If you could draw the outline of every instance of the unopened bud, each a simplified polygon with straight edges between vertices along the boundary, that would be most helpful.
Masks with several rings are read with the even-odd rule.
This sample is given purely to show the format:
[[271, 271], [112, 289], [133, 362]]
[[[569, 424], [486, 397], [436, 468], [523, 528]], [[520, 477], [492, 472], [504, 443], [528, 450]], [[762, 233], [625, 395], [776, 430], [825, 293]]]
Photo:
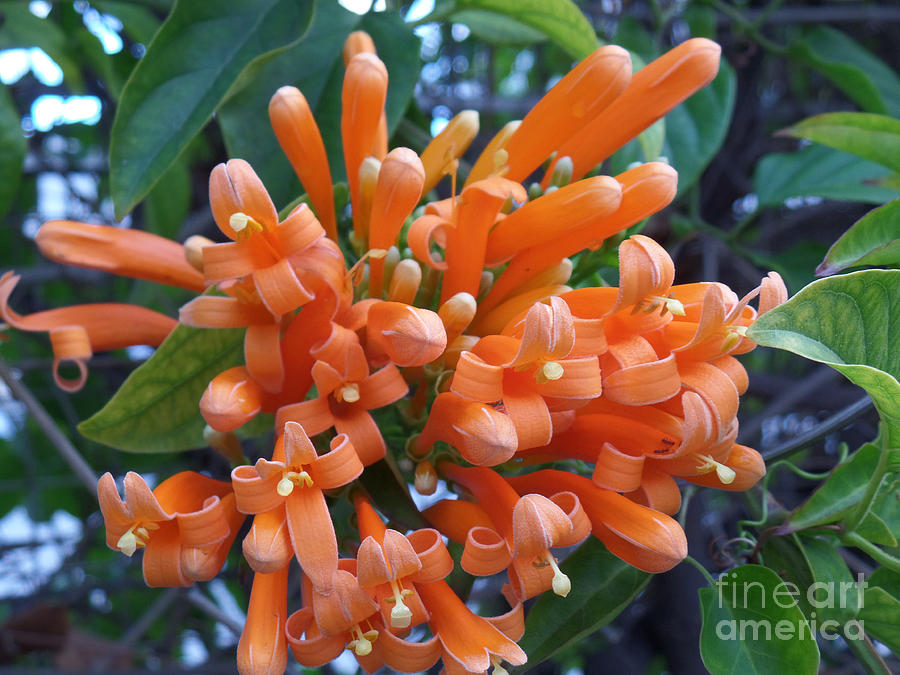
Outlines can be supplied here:
[[435, 469], [431, 462], [425, 460], [417, 464], [414, 475], [414, 487], [419, 494], [426, 496], [432, 495], [436, 490], [438, 481], [438, 477]]
[[201, 235], [193, 235], [184, 242], [184, 251], [186, 259], [192, 267], [202, 273], [203, 271], [203, 264], [202, 249], [207, 246], [212, 246], [215, 242]]
[[227, 459], [233, 466], [237, 466], [246, 463], [241, 444], [237, 436], [232, 432], [223, 432], [215, 430], [211, 426], [206, 425], [203, 431], [203, 438], [209, 447]]

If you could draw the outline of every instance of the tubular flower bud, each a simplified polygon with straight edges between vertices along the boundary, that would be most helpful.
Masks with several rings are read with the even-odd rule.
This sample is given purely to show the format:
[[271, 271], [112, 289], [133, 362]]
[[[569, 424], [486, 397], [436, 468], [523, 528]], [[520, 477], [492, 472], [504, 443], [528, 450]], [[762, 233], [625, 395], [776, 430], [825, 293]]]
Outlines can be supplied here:
[[418, 292], [422, 279], [422, 269], [418, 262], [408, 258], [400, 261], [395, 267], [392, 274], [388, 294], [388, 301], [412, 305]]
[[421, 160], [424, 167], [425, 177], [422, 189], [423, 194], [428, 193], [439, 181], [445, 173], [449, 164], [460, 157], [466, 150], [477, 135], [479, 128], [479, 114], [473, 110], [464, 110], [453, 117], [443, 130], [430, 142], [421, 155]]
[[395, 364], [406, 367], [423, 365], [432, 361], [440, 356], [446, 347], [447, 338], [442, 321], [436, 313], [401, 303], [382, 302], [372, 305], [368, 315], [368, 335], [370, 341], [385, 352]]

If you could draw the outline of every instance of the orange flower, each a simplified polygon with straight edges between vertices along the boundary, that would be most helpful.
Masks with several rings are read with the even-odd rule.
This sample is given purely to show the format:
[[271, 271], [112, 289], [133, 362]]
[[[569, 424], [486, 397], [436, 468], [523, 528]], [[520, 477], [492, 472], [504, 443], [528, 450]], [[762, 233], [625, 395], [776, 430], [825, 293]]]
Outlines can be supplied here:
[[174, 475], [151, 491], [142, 477], [134, 472], [128, 472], [125, 477], [125, 501], [120, 497], [111, 473], [103, 474], [98, 483], [98, 497], [106, 526], [107, 546], [131, 556], [139, 548], [144, 548], [143, 569], [145, 582], [150, 586], [188, 586], [194, 582], [212, 579], [220, 570], [244, 518], [235, 508], [235, 499], [229, 483], [215, 480], [194, 472], [185, 471]]
[[461, 564], [466, 571], [477, 576], [491, 575], [508, 568], [513, 596], [520, 602], [551, 588], [558, 595], [567, 596], [571, 588], [568, 577], [562, 573], [549, 549], [574, 545], [586, 538], [590, 531], [590, 526], [574, 494], [560, 491], [549, 499], [537, 494], [530, 494], [520, 497], [504, 478], [492, 470], [480, 467], [464, 468], [448, 462], [441, 462], [437, 468], [449, 478], [471, 490], [481, 509], [453, 500], [445, 500], [425, 511], [426, 517], [441, 531], [465, 544]]
[[313, 436], [333, 427], [350, 438], [364, 465], [369, 465], [385, 456], [386, 447], [378, 427], [368, 411], [394, 402], [407, 394], [408, 386], [394, 365], [388, 365], [370, 375], [364, 352], [354, 331], [332, 323], [331, 335], [311, 351], [318, 359], [311, 369], [318, 393], [317, 398], [279, 408], [276, 418], [276, 428], [289, 421], [298, 422]]
[[611, 490], [604, 490], [593, 483], [590, 479], [567, 472], [554, 470], [542, 470], [530, 474], [508, 478], [509, 483], [521, 494], [534, 492], [547, 495], [564, 490], [569, 491], [577, 496], [590, 521], [592, 534], [602, 541], [612, 553], [638, 568], [653, 573], [667, 571], [679, 563], [687, 554], [687, 543], [683, 530], [677, 521], [652, 509], [637, 504]]
[[357, 554], [358, 579], [361, 587], [374, 594], [380, 606], [384, 623], [396, 632], [426, 621], [428, 616], [416, 592], [416, 583], [428, 583], [444, 579], [452, 570], [453, 562], [438, 532], [432, 529], [417, 530], [406, 536], [395, 530], [387, 528], [366, 498], [358, 494], [354, 500], [358, 521], [361, 544]]
[[237, 652], [237, 666], [241, 675], [269, 675], [285, 671], [287, 663], [287, 638], [285, 632], [287, 620], [287, 596], [288, 566], [268, 574], [256, 572], [253, 580], [246, 622], [239, 641]]
[[[13, 311], [9, 306], [9, 298], [20, 278], [12, 272], [6, 272], [0, 279], [0, 318], [18, 330], [49, 333], [54, 356], [53, 368], [55, 383], [67, 392], [75, 392], [81, 389], [87, 377], [87, 363], [94, 351], [105, 351], [135, 345], [159, 346], [177, 324], [173, 319], [143, 307], [118, 303], [103, 303], [73, 306], [39, 312], [24, 316]], [[69, 360], [78, 367], [80, 375], [77, 379], [64, 379], [59, 373], [60, 364]]]
[[[300, 565], [316, 587], [328, 591], [337, 567], [338, 554], [334, 530], [323, 491], [345, 485], [361, 475], [362, 466], [352, 445], [346, 435], [341, 434], [332, 439], [330, 452], [319, 457], [302, 426], [288, 421], [284, 426], [284, 433], [277, 439], [273, 462], [262, 458], [253, 466], [239, 466], [231, 472], [238, 511], [249, 514], [264, 514], [264, 519], [255, 519], [251, 542], [277, 541], [279, 531], [286, 525], [293, 551]], [[258, 562], [259, 571], [268, 571], [272, 568], [270, 556], [260, 555]], [[246, 541], [244, 551], [252, 565], [256, 568], [257, 561]]]
[[205, 283], [202, 275], [187, 262], [184, 247], [176, 242], [147, 232], [125, 228], [83, 223], [63, 220], [56, 220], [43, 223], [34, 239], [43, 255], [57, 262], [109, 272], [115, 274], [176, 286], [199, 292], [205, 290]]

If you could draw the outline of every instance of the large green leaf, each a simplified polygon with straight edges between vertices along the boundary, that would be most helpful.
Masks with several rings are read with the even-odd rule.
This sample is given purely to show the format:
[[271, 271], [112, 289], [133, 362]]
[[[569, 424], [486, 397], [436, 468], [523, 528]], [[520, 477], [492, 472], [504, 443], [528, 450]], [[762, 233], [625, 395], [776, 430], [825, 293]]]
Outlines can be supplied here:
[[793, 197], [815, 196], [835, 200], [857, 201], [880, 204], [898, 197], [900, 191], [868, 183], [891, 174], [890, 170], [878, 164], [826, 147], [814, 145], [793, 153], [775, 153], [767, 155], [758, 163], [753, 184], [760, 206], [776, 206]]
[[879, 568], [867, 580], [869, 587], [865, 590], [864, 601], [859, 613], [859, 618], [864, 625], [866, 632], [870, 634], [890, 648], [895, 654], [900, 655], [900, 574], [886, 568]]
[[748, 336], [759, 344], [781, 348], [832, 366], [869, 393], [887, 428], [888, 447], [900, 447], [900, 302], [900, 270], [867, 270], [814, 281], [786, 303], [761, 316], [748, 331]]
[[876, 266], [883, 265], [900, 265], [900, 198], [868, 213], [858, 221], [833, 244], [822, 263], [816, 269], [816, 276], [827, 276], [849, 267], [860, 265]]
[[[418, 58], [419, 40], [397, 14], [378, 13], [361, 16], [345, 10], [338, 4], [317, 3], [311, 26], [304, 38], [264, 65], [244, 87], [234, 92], [220, 108], [217, 114], [229, 154], [247, 160], [259, 174], [276, 204], [281, 207], [300, 194], [301, 189], [292, 169], [279, 147], [270, 125], [267, 111], [269, 100], [280, 86], [293, 85], [302, 91], [314, 113], [326, 146], [333, 180], [342, 180], [345, 174], [340, 134], [341, 89], [343, 77], [342, 47], [347, 35], [354, 30], [365, 30], [372, 36], [381, 59], [385, 62], [390, 77], [386, 107], [389, 129], [393, 129], [400, 120], [412, 96], [419, 70]], [[315, 67], [301, 67], [300, 64], [315, 64]]]
[[799, 675], [811, 675], [817, 672], [819, 657], [818, 648], [802, 612], [794, 602], [785, 584], [773, 570], [757, 565], [744, 565], [722, 576], [714, 588], [703, 588], [699, 590], [702, 618], [700, 649], [704, 665], [714, 675], [741, 675], [781, 673], [789, 663], [790, 671]]
[[805, 536], [801, 538], [806, 556], [813, 572], [815, 584], [806, 589], [807, 600], [813, 605], [817, 621], [835, 620], [842, 625], [855, 618], [863, 604], [862, 594], [864, 589], [857, 586], [848, 566], [842, 557], [834, 541], [816, 537]]
[[635, 568], [611, 554], [600, 541], [592, 537], [581, 545], [577, 551], [564, 561], [562, 568], [572, 581], [572, 591], [565, 599], [547, 592], [542, 595], [528, 613], [525, 633], [519, 644], [528, 656], [528, 663], [516, 670], [521, 673], [534, 668], [540, 663], [567, 646], [577, 642], [611, 621], [641, 592], [650, 579], [650, 575]]
[[736, 95], [736, 76], [729, 64], [723, 62], [717, 76], [709, 85], [693, 95], [666, 115], [665, 140], [663, 151], [678, 172], [678, 190], [680, 194], [693, 184], [716, 154], [724, 140], [731, 121]]
[[243, 362], [243, 329], [202, 329], [179, 325], [148, 360], [131, 374], [112, 398], [101, 410], [80, 424], [78, 429], [86, 437], [125, 451], [134, 452], [171, 452], [205, 446], [202, 435], [205, 423], [199, 412], [198, 403], [209, 381], [221, 372]]
[[452, 21], [464, 24], [469, 27], [473, 35], [479, 39], [492, 44], [527, 45], [543, 41], [548, 38], [543, 32], [528, 26], [509, 16], [502, 16], [494, 13], [476, 9], [454, 12]]
[[508, 17], [544, 34], [573, 58], [580, 60], [592, 53], [599, 45], [595, 32], [587, 18], [572, 0], [455, 0], [449, 12], [437, 11], [441, 18], [452, 15], [457, 11], [472, 10], [481, 10]]
[[836, 467], [821, 486], [793, 513], [786, 525], [782, 526], [781, 532], [795, 531], [839, 520], [842, 514], [857, 504], [864, 494], [868, 482], [877, 466], [880, 450], [876, 445], [869, 443], [864, 445], [846, 462]]
[[118, 218], [130, 211], [148, 192], [210, 118], [216, 108], [251, 64], [255, 67], [278, 54], [279, 50], [299, 39], [308, 25], [312, 12], [312, 0], [229, 0], [215, 3], [180, 0], [156, 35], [125, 86], [113, 125], [110, 144], [110, 186]]
[[848, 113], [827, 113], [808, 118], [780, 133], [800, 138], [806, 138], [821, 144], [841, 150], [878, 163], [895, 171], [900, 171], [900, 120], [883, 115], [847, 112]]
[[146, 229], [162, 236], [175, 239], [188, 213], [190, 207], [192, 183], [189, 164], [182, 155], [164, 172], [154, 187], [148, 194], [144, 204], [144, 217]]
[[21, 131], [20, 117], [13, 99], [5, 85], [0, 84], [0, 216], [4, 215], [10, 206], [16, 194], [21, 176], [24, 158], [27, 147], [27, 142]]
[[831, 80], [848, 96], [866, 111], [900, 116], [900, 79], [889, 66], [841, 31], [825, 26], [817, 26], [809, 31], [791, 47], [791, 55], [809, 64]]

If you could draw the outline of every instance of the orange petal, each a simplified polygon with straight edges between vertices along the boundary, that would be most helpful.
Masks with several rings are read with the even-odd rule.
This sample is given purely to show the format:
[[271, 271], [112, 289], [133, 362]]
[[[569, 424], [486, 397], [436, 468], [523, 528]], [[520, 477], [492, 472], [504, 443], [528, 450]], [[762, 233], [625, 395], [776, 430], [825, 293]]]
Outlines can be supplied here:
[[105, 524], [107, 545], [114, 550], [119, 550], [118, 543], [120, 538], [135, 522], [133, 516], [120, 496], [113, 477], [111, 473], [107, 472], [99, 478], [97, 489], [98, 499]]
[[[49, 333], [53, 355], [53, 374], [55, 383], [63, 390], [72, 393], [79, 391], [83, 386], [86, 380], [88, 372], [86, 363], [92, 355], [92, 351], [89, 336], [82, 326], [64, 326], [51, 329]], [[71, 362], [78, 368], [79, 376], [74, 379], [64, 378], [60, 373], [60, 366], [65, 362]]]
[[480, 335], [489, 335], [502, 332], [511, 323], [523, 319], [529, 309], [537, 303], [544, 303], [553, 297], [561, 295], [571, 290], [570, 286], [560, 285], [535, 288], [521, 294], [510, 297], [490, 311], [482, 312], [481, 308], [484, 302], [479, 303], [479, 314], [470, 332]]
[[416, 259], [431, 268], [442, 271], [448, 269], [448, 264], [439, 258], [435, 258], [431, 251], [433, 241], [439, 236], [446, 241], [447, 231], [454, 226], [441, 216], [426, 214], [416, 219], [410, 226], [407, 235], [407, 243]]
[[256, 514], [253, 519], [250, 530], [243, 540], [242, 549], [244, 556], [254, 571], [267, 574], [286, 568], [294, 554], [293, 548], [285, 519], [285, 512], [283, 506], [272, 510]]
[[501, 172], [505, 161], [505, 155], [497, 155], [498, 151], [504, 150], [508, 142], [520, 125], [521, 121], [515, 120], [509, 122], [500, 129], [480, 154], [469, 173], [464, 184], [464, 188], [478, 180], [482, 180], [493, 174]]
[[201, 296], [189, 302], [179, 309], [179, 322], [189, 326], [213, 328], [232, 328], [271, 323], [273, 319], [271, 314], [264, 306], [245, 303], [231, 297]]
[[283, 428], [286, 421], [293, 421], [299, 423], [310, 435], [314, 436], [332, 427], [335, 422], [327, 398], [319, 397], [295, 404], [280, 407], [276, 414], [275, 429]]
[[330, 441], [330, 451], [318, 457], [310, 464], [309, 471], [315, 485], [324, 490], [332, 489], [346, 485], [360, 476], [363, 471], [363, 466], [352, 443], [346, 435], [340, 433]]
[[457, 543], [465, 543], [470, 529], [476, 527], [494, 530], [495, 526], [489, 515], [482, 507], [475, 503], [463, 500], [451, 499], [440, 500], [423, 512], [423, 516], [439, 531]]
[[354, 575], [340, 568], [334, 574], [328, 586], [330, 590], [326, 593], [314, 588], [313, 593], [313, 607], [317, 624], [325, 635], [343, 634], [354, 625], [366, 619], [378, 610], [377, 604], [360, 587]]
[[410, 580], [414, 582], [431, 582], [443, 579], [453, 570], [453, 561], [438, 531], [430, 528], [423, 528], [410, 533], [407, 538], [417, 555], [422, 567], [419, 571], [410, 576]]
[[558, 297], [550, 297], [548, 303], [539, 302], [531, 306], [525, 318], [521, 347], [513, 362], [505, 365], [516, 366], [538, 360], [553, 360], [565, 358], [571, 351], [574, 344], [575, 334], [572, 316], [567, 304]]
[[[510, 383], [511, 376], [507, 376], [504, 390], [503, 407], [515, 426], [517, 441], [517, 452], [531, 448], [546, 445], [552, 439], [552, 423], [547, 405], [543, 398], [538, 394], [522, 386], [516, 386]], [[528, 384], [534, 379], [531, 373], [512, 374], [517, 375]]]
[[251, 274], [255, 269], [271, 265], [274, 261], [272, 253], [265, 245], [260, 246], [254, 238], [246, 241], [229, 242], [204, 246], [201, 250], [203, 275], [207, 283], [217, 282], [241, 277]]
[[383, 549], [391, 571], [392, 578], [401, 579], [417, 573], [421, 570], [422, 564], [412, 545], [402, 533], [392, 529], [386, 529], [383, 545]]
[[507, 568], [512, 560], [506, 540], [492, 528], [480, 527], [472, 527], [467, 534], [464, 548], [460, 563], [464, 570], [474, 576], [490, 576]]
[[379, 428], [369, 413], [357, 404], [343, 406], [334, 413], [334, 425], [338, 432], [347, 435], [351, 440], [358, 456], [363, 465], [367, 466], [385, 457], [386, 447]]
[[614, 311], [641, 304], [648, 295], [665, 296], [671, 287], [674, 280], [674, 263], [666, 251], [652, 239], [643, 235], [632, 235], [629, 239], [620, 244], [619, 251], [620, 279], [618, 296]]
[[[385, 158], [378, 175], [378, 180], [370, 213], [369, 230], [369, 248], [387, 249], [396, 244], [402, 225], [413, 210], [420, 199], [425, 178], [425, 171], [417, 154], [409, 148], [394, 148]], [[369, 296], [380, 299], [382, 293], [384, 263], [383, 259], [370, 259]]]
[[487, 670], [491, 665], [492, 654], [514, 665], [522, 665], [527, 659], [525, 653], [511, 640], [484, 619], [472, 613], [462, 602], [444, 581], [427, 584], [418, 584], [417, 589], [426, 607], [431, 614], [430, 625], [449, 656], [470, 672], [481, 672]]
[[[346, 642], [343, 635], [325, 636], [320, 634], [314, 622], [313, 610], [309, 607], [304, 607], [290, 615], [285, 626], [286, 637], [293, 655], [300, 664], [308, 668], [317, 668], [331, 662], [341, 654], [344, 650]], [[315, 636], [310, 638], [309, 634], [314, 632]], [[380, 643], [380, 638], [376, 643]]]
[[736, 472], [736, 478], [729, 484], [723, 484], [718, 478], [715, 472], [694, 476], [685, 476], [686, 480], [699, 485], [732, 491], [746, 491], [753, 487], [766, 473], [765, 463], [760, 454], [754, 449], [738, 444], [734, 444], [730, 453], [723, 463]]
[[275, 234], [278, 244], [278, 248], [284, 257], [294, 256], [307, 250], [317, 242], [322, 239], [325, 233], [319, 221], [307, 205], [302, 203], [294, 208], [275, 230]]
[[494, 466], [511, 458], [516, 450], [518, 442], [515, 426], [508, 416], [485, 404], [467, 401], [449, 392], [438, 394], [433, 404], [428, 419], [416, 445], [421, 449], [430, 448], [436, 441], [443, 440], [454, 446], [468, 462], [478, 465]]
[[776, 272], [772, 271], [762, 280], [760, 288], [760, 296], [758, 314], [761, 315], [787, 301], [788, 297], [788, 291], [780, 275]]
[[151, 587], [165, 587], [188, 586], [193, 582], [185, 576], [181, 566], [181, 553], [182, 547], [178, 530], [174, 523], [162, 523], [157, 530], [153, 531], [144, 549], [143, 560], [143, 574], [145, 583]]
[[284, 258], [269, 267], [256, 270], [253, 275], [254, 284], [259, 295], [266, 307], [273, 315], [278, 316], [293, 311], [313, 299], [313, 295], [307, 290], [297, 277], [288, 259]]
[[136, 521], [162, 522], [174, 519], [174, 514], [167, 513], [145, 481], [138, 473], [128, 471], [124, 479], [125, 501], [131, 514]]
[[490, 233], [485, 257], [489, 265], [497, 265], [522, 250], [550, 242], [569, 232], [592, 226], [614, 212], [620, 205], [622, 197], [622, 185], [616, 180], [608, 176], [596, 176], [570, 184], [527, 203], [499, 222]]
[[246, 623], [239, 642], [237, 653], [237, 664], [241, 675], [266, 675], [283, 672], [287, 664], [287, 641], [285, 633], [287, 617], [287, 593], [288, 567], [270, 574], [256, 573], [253, 581]]
[[385, 103], [388, 81], [388, 73], [382, 61], [372, 53], [362, 52], [352, 57], [347, 65], [343, 83], [342, 98], [341, 135], [344, 147], [344, 156], [354, 218], [354, 227], [356, 232], [359, 209], [359, 168], [366, 156], [371, 153], [378, 130]]
[[733, 381], [726, 373], [712, 365], [700, 362], [680, 364], [679, 368], [683, 385], [690, 390], [696, 391], [713, 412], [716, 418], [718, 433], [719, 438], [724, 436], [736, 415], [738, 407], [738, 392]]
[[298, 562], [315, 587], [326, 591], [330, 590], [333, 576], [337, 569], [338, 554], [334, 529], [324, 496], [320, 489], [303, 487], [292, 491], [285, 500], [285, 515], [291, 540]]
[[[238, 510], [246, 514], [257, 514], [269, 511], [278, 507], [284, 502], [284, 498], [278, 494], [276, 489], [281, 477], [278, 472], [268, 471], [263, 474], [258, 467], [261, 467], [261, 462], [268, 462], [263, 458], [257, 461], [257, 467], [244, 465], [233, 468], [231, 476]], [[284, 470], [284, 465], [278, 461], [279, 466]]]
[[514, 508], [512, 516], [513, 536], [513, 556], [517, 558], [531, 558], [540, 554], [560, 541], [568, 538], [573, 529], [572, 523], [560, 507], [546, 497], [536, 494], [527, 494], [519, 499]]
[[743, 395], [747, 390], [749, 386], [749, 380], [746, 370], [738, 360], [731, 356], [724, 356], [714, 360], [710, 363], [716, 367], [723, 371], [733, 382], [737, 390], [738, 395]]
[[374, 409], [386, 406], [406, 396], [409, 389], [399, 370], [394, 365], [389, 365], [373, 373], [358, 383], [360, 396], [359, 403], [367, 409]]
[[438, 183], [445, 173], [449, 165], [463, 154], [477, 135], [479, 128], [479, 117], [477, 112], [473, 110], [465, 110], [456, 114], [438, 135], [431, 140], [421, 155], [421, 159], [425, 173], [425, 178], [422, 190], [423, 194], [427, 193]]
[[526, 116], [506, 147], [509, 154], [509, 177], [513, 180], [522, 181], [533, 171], [557, 148], [611, 104], [625, 89], [631, 78], [632, 64], [628, 52], [620, 47], [610, 45], [599, 48], [580, 63], [542, 97]]
[[277, 90], [270, 101], [268, 108], [271, 124], [279, 143], [308, 195], [330, 239], [337, 241], [336, 219], [334, 208], [332, 181], [328, 160], [321, 134], [305, 97], [296, 87], [284, 86]]
[[244, 353], [247, 370], [252, 378], [266, 391], [270, 393], [276, 393], [280, 391], [283, 385], [285, 375], [284, 366], [281, 356], [280, 335], [280, 326], [274, 322], [270, 324], [248, 326], [245, 336], [244, 345]]
[[641, 483], [638, 489], [625, 495], [631, 500], [665, 514], [670, 515], [677, 514], [681, 506], [681, 494], [677, 484], [670, 474], [660, 470], [648, 463], [644, 467]]
[[212, 379], [200, 400], [200, 410], [204, 419], [212, 428], [222, 432], [233, 431], [252, 419], [260, 412], [263, 398], [261, 387], [253, 380], [246, 368], [240, 366], [224, 371]]
[[481, 506], [489, 515], [495, 529], [509, 541], [513, 538], [513, 511], [519, 500], [519, 496], [506, 480], [494, 470], [483, 467], [463, 467], [447, 461], [443, 461], [438, 464], [439, 471], [452, 481], [464, 486], [473, 494]]
[[205, 287], [203, 276], [186, 261], [183, 245], [151, 233], [132, 229], [62, 220], [53, 220], [42, 224], [34, 240], [45, 257], [63, 264], [97, 269], [115, 274], [176, 286], [201, 293]]
[[382, 546], [374, 537], [368, 536], [363, 539], [357, 552], [357, 576], [360, 586], [364, 589], [373, 589], [377, 586], [391, 581], [393, 577]]
[[581, 229], [574, 230], [542, 245], [523, 250], [516, 255], [488, 294], [480, 303], [479, 312], [484, 314], [511, 295], [537, 273], [586, 248], [599, 246], [603, 240], [640, 221], [665, 207], [674, 199], [677, 189], [677, 172], [665, 163], [650, 162], [616, 176], [616, 180], [622, 184], [622, 198], [618, 209], [604, 218]]
[[609, 443], [604, 443], [598, 454], [592, 478], [593, 482], [602, 488], [618, 492], [630, 492], [637, 489], [641, 483], [644, 456], [632, 456], [621, 452]]
[[236, 233], [230, 225], [230, 217], [236, 213], [243, 213], [250, 217], [267, 229], [273, 229], [278, 221], [277, 211], [262, 182], [247, 162], [241, 159], [233, 159], [225, 163], [217, 165], [211, 173], [209, 186], [211, 206], [214, 218], [220, 230], [230, 239], [236, 239]]
[[655, 60], [633, 75], [625, 91], [600, 113], [558, 147], [557, 157], [570, 156], [574, 164], [573, 176], [580, 177], [677, 105], [712, 80], [718, 69], [721, 50], [717, 44], [704, 38], [695, 38], [685, 42]]
[[444, 276], [441, 293], [441, 302], [445, 302], [456, 293], [467, 292], [477, 298], [482, 273], [484, 266], [488, 234], [506, 200], [511, 198], [517, 202], [525, 201], [527, 194], [521, 185], [497, 176], [492, 176], [487, 179], [472, 184], [463, 191], [457, 215], [456, 227], [447, 231], [447, 247], [446, 252], [448, 268]]
[[591, 399], [600, 396], [602, 391], [602, 381], [600, 365], [596, 356], [576, 358], [568, 358], [558, 362], [563, 370], [563, 376], [556, 380], [549, 380], [537, 385], [536, 390], [541, 396], [563, 399]]
[[548, 566], [537, 567], [532, 559], [515, 558], [508, 571], [511, 594], [503, 592], [509, 602], [521, 602], [539, 595], [552, 588], [553, 570]]
[[406, 673], [425, 672], [435, 664], [441, 655], [441, 645], [437, 637], [433, 637], [421, 642], [410, 642], [394, 635], [389, 631], [381, 631], [378, 638], [374, 644], [376, 651], [387, 665], [395, 671]]
[[436, 312], [396, 302], [380, 302], [370, 308], [368, 316], [368, 338], [373, 344], [386, 353], [395, 364], [404, 367], [425, 365], [439, 357], [446, 347], [447, 337], [443, 323]]
[[451, 392], [468, 399], [485, 403], [492, 403], [501, 400], [503, 396], [503, 367], [491, 365], [470, 351], [463, 351], [460, 355], [451, 383]]
[[564, 491], [550, 496], [551, 501], [559, 507], [572, 523], [572, 530], [567, 534], [563, 533], [555, 542], [554, 546], [561, 547], [574, 546], [586, 539], [591, 533], [591, 523], [583, 509], [578, 498], [573, 492]]
[[604, 369], [603, 386], [603, 395], [613, 402], [634, 406], [647, 405], [666, 400], [676, 395], [681, 389], [681, 380], [674, 353], [665, 358], [626, 367], [610, 373]]
[[[179, 513], [176, 517], [182, 546], [200, 548], [220, 543], [230, 535], [229, 515], [226, 509], [226, 504], [217, 496], [213, 495], [207, 498], [200, 509], [187, 513]], [[234, 509], [234, 495], [228, 495], [232, 510]]]

